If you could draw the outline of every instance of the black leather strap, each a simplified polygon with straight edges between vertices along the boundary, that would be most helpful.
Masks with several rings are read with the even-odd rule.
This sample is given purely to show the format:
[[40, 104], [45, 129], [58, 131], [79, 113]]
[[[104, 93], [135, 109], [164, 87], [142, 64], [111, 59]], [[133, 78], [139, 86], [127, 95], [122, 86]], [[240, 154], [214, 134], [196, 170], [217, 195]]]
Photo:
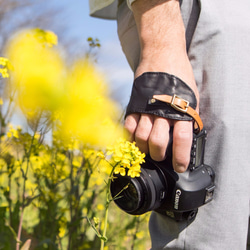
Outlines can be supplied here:
[[188, 53], [190, 47], [193, 36], [194, 33], [197, 25], [198, 19], [199, 21], [200, 11], [200, 5], [198, 0], [193, 0], [193, 3], [191, 12], [190, 16], [186, 29], [186, 49]]
[[196, 98], [194, 93], [191, 88], [180, 79], [175, 76], [166, 73], [158, 72], [147, 72], [135, 79], [133, 86], [129, 104], [128, 104], [125, 117], [126, 116], [133, 113], [138, 113], [151, 114], [170, 119], [181, 120], [185, 120], [189, 121], [193, 119], [189, 115], [179, 111], [175, 109], [168, 104], [157, 100], [151, 101], [154, 95], [164, 95], [164, 94], [172, 96], [177, 95], [184, 99], [188, 101], [190, 106], [194, 109], [196, 108], [197, 104]]

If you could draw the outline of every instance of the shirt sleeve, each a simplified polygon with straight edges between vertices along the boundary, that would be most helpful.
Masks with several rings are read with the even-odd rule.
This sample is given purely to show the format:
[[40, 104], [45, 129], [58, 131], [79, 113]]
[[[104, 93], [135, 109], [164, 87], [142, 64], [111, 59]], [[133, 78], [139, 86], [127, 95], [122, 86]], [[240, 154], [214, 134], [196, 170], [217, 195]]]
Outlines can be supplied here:
[[130, 9], [132, 10], [131, 5], [132, 3], [136, 1], [137, 0], [127, 0], [127, 4]]
[[102, 18], [107, 19], [116, 19], [117, 8], [118, 4], [118, 0], [89, 0], [89, 12], [90, 16]]

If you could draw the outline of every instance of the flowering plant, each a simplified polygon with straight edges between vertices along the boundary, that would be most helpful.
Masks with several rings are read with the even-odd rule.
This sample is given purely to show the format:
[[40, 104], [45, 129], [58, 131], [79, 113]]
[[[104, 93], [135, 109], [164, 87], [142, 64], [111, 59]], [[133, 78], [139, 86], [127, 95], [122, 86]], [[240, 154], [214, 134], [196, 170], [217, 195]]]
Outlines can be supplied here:
[[[60, 49], [56, 48], [57, 38], [53, 32], [36, 29], [20, 31], [9, 43], [7, 49], [8, 59], [4, 58], [0, 59], [2, 77], [9, 80], [7, 86], [10, 95], [1, 95], [0, 100], [1, 130], [0, 141], [0, 248], [5, 249], [49, 249], [116, 249], [126, 249], [129, 241], [131, 249], [135, 246], [140, 247], [140, 241], [143, 237], [142, 220], [146, 222], [147, 216], [131, 217], [112, 207], [112, 199], [110, 195], [109, 188], [114, 173], [127, 174], [134, 178], [140, 175], [140, 165], [144, 160], [144, 156], [134, 144], [122, 139], [114, 142], [123, 135], [123, 131], [118, 122], [120, 113], [116, 103], [110, 98], [104, 78], [89, 59], [78, 60], [71, 65], [66, 63], [60, 53]], [[16, 104], [23, 112], [31, 129], [28, 134], [22, 127], [8, 126], [3, 113], [15, 99]], [[46, 143], [45, 134], [49, 130], [51, 134], [50, 143]], [[122, 226], [117, 219], [122, 215], [124, 218]], [[110, 210], [112, 210], [112, 216], [108, 216]]]

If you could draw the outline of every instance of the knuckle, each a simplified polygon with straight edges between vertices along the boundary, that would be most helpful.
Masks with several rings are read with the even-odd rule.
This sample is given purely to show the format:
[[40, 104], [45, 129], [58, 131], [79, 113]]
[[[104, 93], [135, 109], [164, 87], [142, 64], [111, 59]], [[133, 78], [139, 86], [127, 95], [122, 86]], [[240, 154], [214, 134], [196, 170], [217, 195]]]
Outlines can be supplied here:
[[133, 134], [135, 131], [136, 127], [136, 123], [134, 122], [130, 119], [126, 119], [124, 125], [124, 129], [130, 133], [131, 134]]
[[150, 135], [149, 142], [152, 147], [160, 149], [161, 148], [164, 146], [164, 143], [161, 137], [162, 136], [153, 135], [155, 136], [151, 136]]
[[192, 133], [189, 133], [191, 132], [184, 129], [179, 129], [179, 130], [175, 132], [174, 137], [175, 140], [180, 141], [191, 141], [192, 139]]
[[149, 138], [150, 150], [150, 154], [152, 159], [156, 161], [161, 161], [165, 159], [166, 153], [166, 146], [164, 142], [161, 137], [156, 136], [152, 136]]

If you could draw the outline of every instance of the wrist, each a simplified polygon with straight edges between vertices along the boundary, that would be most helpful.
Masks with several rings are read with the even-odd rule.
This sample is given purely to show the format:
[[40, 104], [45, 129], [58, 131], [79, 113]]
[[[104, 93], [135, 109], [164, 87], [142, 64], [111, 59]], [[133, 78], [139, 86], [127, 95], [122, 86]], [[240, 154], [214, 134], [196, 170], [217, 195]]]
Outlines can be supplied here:
[[154, 53], [142, 53], [141, 55], [140, 62], [137, 69], [135, 73], [135, 77], [137, 77], [143, 73], [146, 72], [164, 72], [177, 76], [183, 80], [184, 81], [190, 80], [188, 79], [192, 76], [193, 78], [193, 73], [191, 65], [187, 55], [186, 52], [170, 51], [163, 50], [158, 53], [157, 54], [155, 50]]

